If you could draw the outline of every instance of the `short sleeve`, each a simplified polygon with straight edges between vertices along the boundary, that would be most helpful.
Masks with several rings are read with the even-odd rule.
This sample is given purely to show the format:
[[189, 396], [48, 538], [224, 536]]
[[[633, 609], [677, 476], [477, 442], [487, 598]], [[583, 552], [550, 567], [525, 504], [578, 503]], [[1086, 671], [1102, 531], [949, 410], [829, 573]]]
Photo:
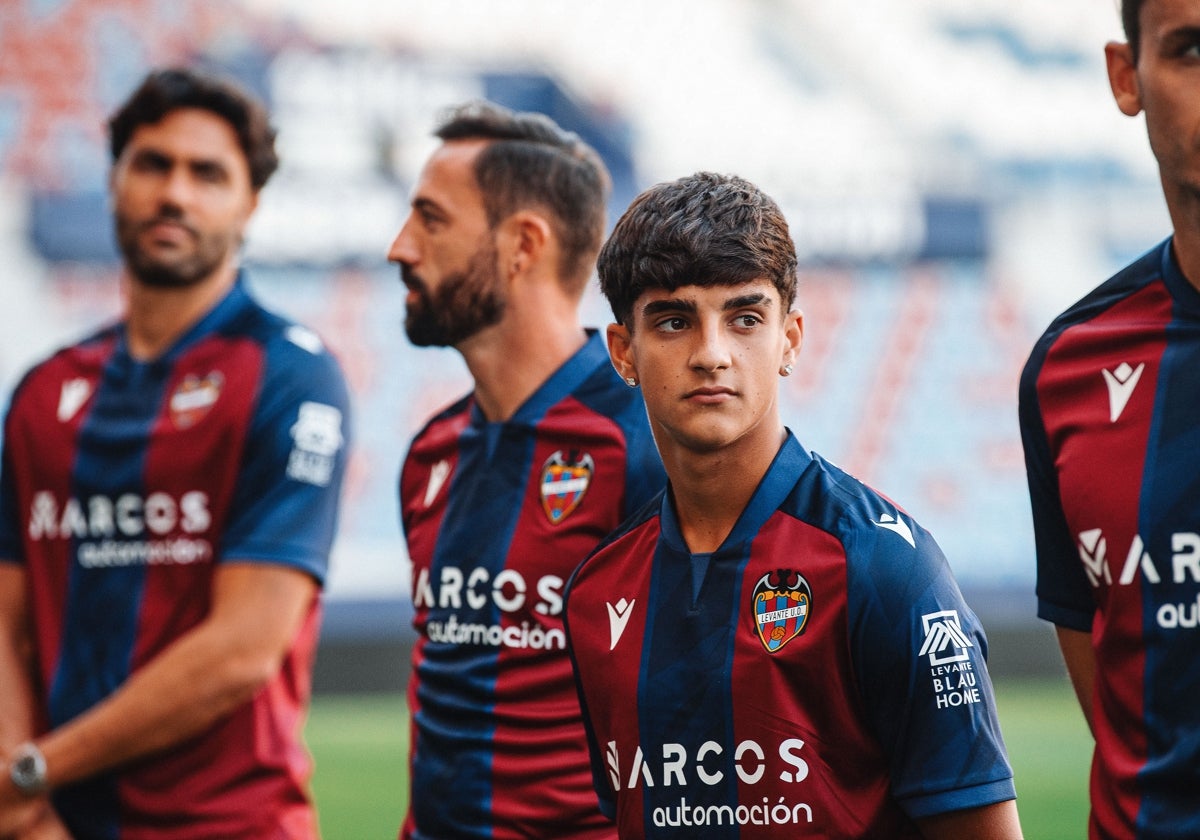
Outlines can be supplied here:
[[344, 379], [335, 359], [323, 348], [282, 339], [268, 343], [265, 375], [246, 445], [220, 555], [225, 560], [273, 562], [304, 570], [323, 583], [339, 514], [341, 488], [350, 446], [350, 402]]
[[[908, 527], [860, 532], [863, 545], [854, 548], [871, 559], [853, 565], [849, 571], [851, 652], [868, 722], [889, 762], [893, 797], [913, 819], [1015, 798], [1015, 791], [995, 708], [994, 694], [987, 668], [987, 642], [981, 623], [964, 600], [941, 550], [928, 533], [912, 522]], [[906, 521], [904, 514], [897, 514], [896, 522]]]

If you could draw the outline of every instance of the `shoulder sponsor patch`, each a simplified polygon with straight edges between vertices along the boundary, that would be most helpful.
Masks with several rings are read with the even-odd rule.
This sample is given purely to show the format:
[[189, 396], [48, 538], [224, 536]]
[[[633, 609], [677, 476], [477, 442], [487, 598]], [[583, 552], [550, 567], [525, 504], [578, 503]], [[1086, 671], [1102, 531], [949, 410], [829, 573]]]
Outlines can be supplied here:
[[762, 576], [756, 584], [751, 595], [756, 632], [767, 653], [776, 653], [790, 641], [804, 632], [812, 610], [812, 594], [809, 584], [797, 570], [780, 570]]
[[293, 448], [289, 458], [287, 474], [290, 478], [319, 486], [326, 486], [331, 481], [337, 454], [344, 442], [341, 411], [336, 406], [313, 402], [304, 402], [299, 407], [297, 418], [289, 430], [293, 439]]
[[549, 457], [543, 466], [540, 481], [540, 492], [543, 508], [551, 524], [558, 525], [578, 507], [587, 491], [595, 470], [593, 458], [588, 453], [575, 450], [566, 453], [560, 449]]

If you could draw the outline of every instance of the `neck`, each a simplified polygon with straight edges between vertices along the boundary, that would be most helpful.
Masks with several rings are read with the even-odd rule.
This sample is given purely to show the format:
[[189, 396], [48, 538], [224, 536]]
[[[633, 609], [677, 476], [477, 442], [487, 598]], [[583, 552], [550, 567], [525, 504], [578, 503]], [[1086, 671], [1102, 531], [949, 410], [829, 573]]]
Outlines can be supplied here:
[[190, 286], [175, 288], [148, 286], [127, 275], [125, 281], [128, 292], [128, 308], [126, 322], [126, 333], [130, 355], [137, 359], [146, 360], [157, 358], [218, 303], [233, 286], [237, 275], [235, 267], [229, 265], [214, 273], [211, 277]]
[[684, 452], [678, 448], [662, 447], [663, 462], [670, 481], [672, 495], [682, 535], [691, 552], [710, 552], [718, 549], [733, 529], [767, 471], [786, 435], [782, 423], [778, 422], [757, 440], [745, 439], [712, 452]]
[[511, 305], [501, 323], [487, 329], [458, 345], [474, 380], [476, 401], [485, 417], [492, 422], [508, 420], [550, 376], [584, 345], [586, 337], [574, 304], [549, 308], [544, 302], [536, 311]]
[[1192, 286], [1200, 290], [1200, 191], [1164, 183], [1163, 187], [1174, 232], [1172, 246], [1174, 255], [1184, 276]]

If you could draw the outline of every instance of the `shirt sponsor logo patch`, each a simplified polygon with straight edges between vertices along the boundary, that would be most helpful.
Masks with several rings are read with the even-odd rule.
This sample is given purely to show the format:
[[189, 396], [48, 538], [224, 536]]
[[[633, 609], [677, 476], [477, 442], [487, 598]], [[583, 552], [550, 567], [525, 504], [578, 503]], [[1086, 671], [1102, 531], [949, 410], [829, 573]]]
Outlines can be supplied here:
[[334, 406], [312, 402], [304, 402], [299, 407], [297, 419], [290, 429], [294, 444], [288, 463], [287, 474], [290, 478], [319, 486], [326, 486], [330, 483], [336, 462], [336, 456], [345, 441], [342, 432], [342, 412]]
[[951, 609], [921, 615], [922, 629], [925, 635], [918, 656], [928, 656], [929, 672], [937, 708], [946, 709], [981, 703], [983, 700], [970, 651], [975, 645], [962, 629], [958, 610]]
[[568, 453], [558, 450], [549, 457], [543, 466], [540, 483], [540, 491], [543, 509], [551, 524], [558, 525], [579, 506], [589, 486], [595, 469], [591, 455], [573, 450]]
[[799, 572], [792, 570], [780, 570], [763, 576], [755, 585], [752, 596], [755, 625], [759, 639], [768, 653], [774, 654], [790, 641], [804, 632], [811, 613], [812, 593], [808, 583]]
[[213, 371], [202, 379], [189, 373], [176, 388], [169, 400], [169, 413], [174, 426], [179, 429], [187, 429], [197, 424], [209, 411], [218, 399], [223, 386], [223, 375], [218, 371]]

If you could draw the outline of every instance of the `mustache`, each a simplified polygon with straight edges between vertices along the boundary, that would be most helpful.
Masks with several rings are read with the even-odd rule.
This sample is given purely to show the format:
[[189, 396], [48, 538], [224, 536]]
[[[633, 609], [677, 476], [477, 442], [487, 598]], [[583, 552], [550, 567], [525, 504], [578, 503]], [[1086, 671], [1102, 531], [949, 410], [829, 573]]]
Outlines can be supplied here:
[[409, 289], [416, 291], [422, 295], [427, 295], [428, 291], [422, 279], [414, 272], [409, 264], [405, 263], [399, 263], [399, 270], [402, 283]]
[[184, 228], [189, 234], [196, 236], [198, 231], [186, 220], [183, 212], [180, 208], [170, 205], [163, 205], [155, 216], [139, 225], [139, 230], [144, 230], [164, 222], [172, 223]]

